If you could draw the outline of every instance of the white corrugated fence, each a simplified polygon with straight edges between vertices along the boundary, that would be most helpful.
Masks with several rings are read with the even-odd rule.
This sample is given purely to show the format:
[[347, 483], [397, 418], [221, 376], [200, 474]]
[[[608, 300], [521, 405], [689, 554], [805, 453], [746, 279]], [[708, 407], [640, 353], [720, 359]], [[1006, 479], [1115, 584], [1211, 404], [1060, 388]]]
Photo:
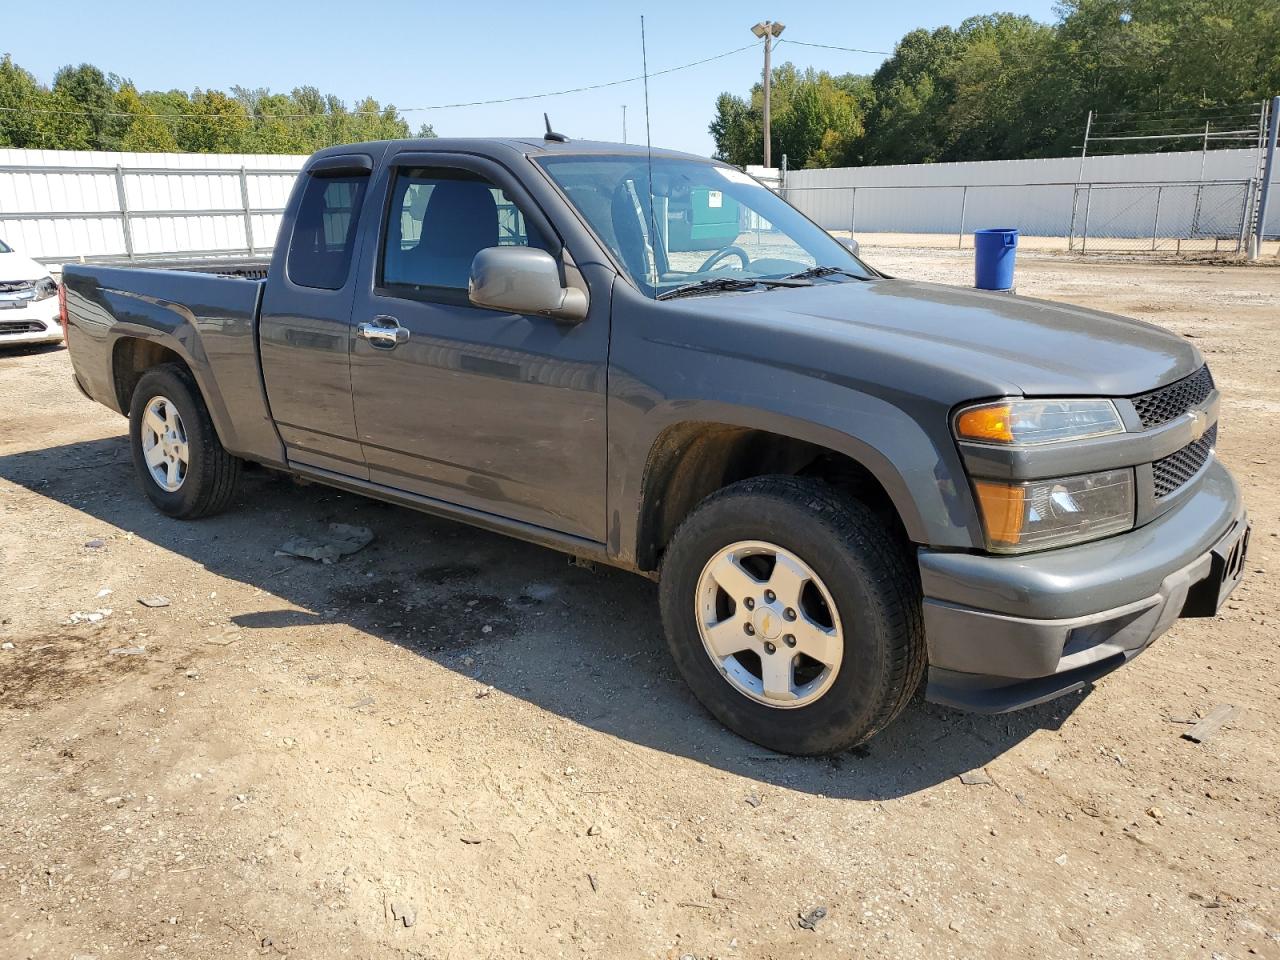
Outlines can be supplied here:
[[287, 195], [306, 156], [284, 155], [168, 154], [0, 149], [0, 238], [25, 255], [46, 261], [101, 258], [144, 257], [171, 254], [266, 254], [272, 248]]

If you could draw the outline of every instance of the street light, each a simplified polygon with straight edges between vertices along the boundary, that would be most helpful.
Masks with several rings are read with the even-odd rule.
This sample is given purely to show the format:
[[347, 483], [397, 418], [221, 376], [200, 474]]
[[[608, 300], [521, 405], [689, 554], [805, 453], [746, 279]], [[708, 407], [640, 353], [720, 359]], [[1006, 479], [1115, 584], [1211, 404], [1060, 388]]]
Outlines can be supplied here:
[[766, 168], [771, 168], [771, 128], [770, 105], [771, 79], [771, 49], [773, 38], [780, 36], [785, 28], [783, 23], [771, 21], [760, 21], [750, 29], [756, 37], [764, 39], [763, 106], [763, 161]]

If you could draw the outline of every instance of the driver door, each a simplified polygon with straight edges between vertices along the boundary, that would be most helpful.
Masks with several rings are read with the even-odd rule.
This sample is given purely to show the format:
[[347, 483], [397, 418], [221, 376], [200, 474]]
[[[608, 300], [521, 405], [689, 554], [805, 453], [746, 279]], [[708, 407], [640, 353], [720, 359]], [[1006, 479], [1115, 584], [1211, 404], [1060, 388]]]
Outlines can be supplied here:
[[605, 539], [605, 396], [609, 309], [607, 297], [596, 297], [586, 320], [570, 326], [545, 317], [502, 312], [471, 305], [466, 291], [471, 261], [478, 251], [490, 246], [530, 245], [562, 257], [562, 242], [514, 176], [493, 161], [433, 152], [394, 157], [382, 173], [370, 206], [384, 211], [375, 236], [363, 244], [361, 276], [372, 276], [373, 284], [356, 292], [352, 315], [351, 368], [356, 426], [372, 482], [596, 541]]

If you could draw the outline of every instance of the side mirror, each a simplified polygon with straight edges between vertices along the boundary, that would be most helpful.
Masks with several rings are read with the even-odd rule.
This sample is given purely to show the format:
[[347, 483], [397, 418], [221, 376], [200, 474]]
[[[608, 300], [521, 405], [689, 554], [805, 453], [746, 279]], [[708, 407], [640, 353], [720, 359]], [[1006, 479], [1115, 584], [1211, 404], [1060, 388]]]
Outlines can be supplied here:
[[571, 322], [578, 322], [586, 318], [588, 306], [587, 296], [579, 289], [561, 287], [558, 265], [553, 257], [545, 251], [524, 246], [487, 247], [478, 252], [472, 262], [468, 287], [469, 301], [478, 306], [517, 313], [544, 315]]
[[858, 241], [850, 237], [842, 238], [838, 241], [849, 250], [853, 255], [858, 256], [860, 247]]

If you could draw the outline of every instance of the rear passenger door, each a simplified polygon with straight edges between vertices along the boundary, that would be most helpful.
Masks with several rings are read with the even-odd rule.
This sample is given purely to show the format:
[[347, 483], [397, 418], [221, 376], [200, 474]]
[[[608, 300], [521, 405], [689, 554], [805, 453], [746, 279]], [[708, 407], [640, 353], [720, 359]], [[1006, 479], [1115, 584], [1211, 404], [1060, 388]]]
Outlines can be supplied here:
[[[380, 173], [370, 205], [383, 210], [381, 225], [367, 224], [360, 274], [373, 280], [357, 292], [353, 307], [352, 384], [358, 433], [373, 482], [600, 542], [605, 534], [605, 384], [609, 306], [607, 296], [596, 297], [588, 318], [577, 325], [472, 306], [466, 292], [471, 263], [478, 250], [501, 244], [541, 247], [563, 262], [562, 241], [511, 172], [489, 159], [437, 153], [401, 154]], [[371, 340], [359, 332], [362, 323], [384, 330]]]
[[351, 392], [350, 361], [350, 327], [356, 257], [360, 236], [360, 213], [368, 191], [373, 163], [368, 155], [329, 156], [312, 163], [295, 189], [301, 196], [283, 223], [263, 297], [259, 329], [262, 371], [270, 409], [290, 461], [365, 479], [368, 473], [356, 432]]

